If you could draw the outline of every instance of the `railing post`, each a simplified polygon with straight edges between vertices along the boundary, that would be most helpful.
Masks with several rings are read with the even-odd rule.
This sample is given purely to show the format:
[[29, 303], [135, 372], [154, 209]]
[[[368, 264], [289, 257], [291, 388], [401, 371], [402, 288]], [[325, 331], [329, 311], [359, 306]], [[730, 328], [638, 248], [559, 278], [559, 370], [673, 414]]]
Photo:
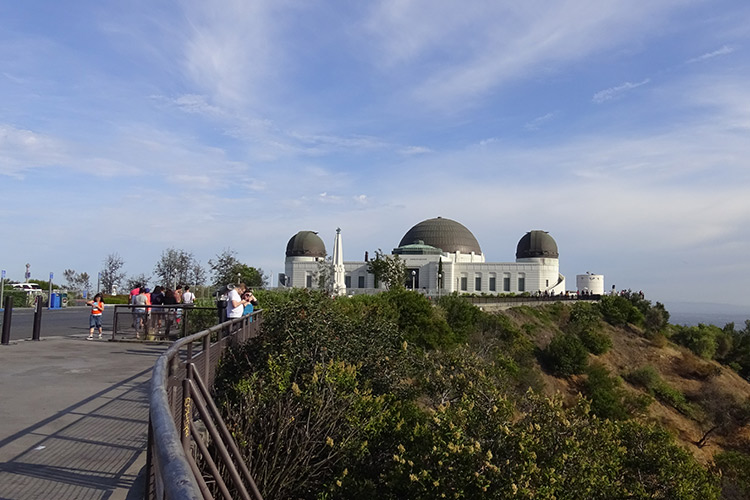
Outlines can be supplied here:
[[113, 325], [112, 336], [112, 340], [115, 340], [118, 323], [118, 307], [116, 304], [114, 309], [113, 316]]
[[38, 295], [35, 300], [35, 309], [33, 325], [32, 336], [32, 340], [39, 341], [40, 339], [41, 319], [43, 307], [42, 296]]
[[2, 345], [8, 345], [10, 341], [10, 333], [12, 313], [13, 301], [13, 297], [8, 295], [5, 299], [2, 332]]

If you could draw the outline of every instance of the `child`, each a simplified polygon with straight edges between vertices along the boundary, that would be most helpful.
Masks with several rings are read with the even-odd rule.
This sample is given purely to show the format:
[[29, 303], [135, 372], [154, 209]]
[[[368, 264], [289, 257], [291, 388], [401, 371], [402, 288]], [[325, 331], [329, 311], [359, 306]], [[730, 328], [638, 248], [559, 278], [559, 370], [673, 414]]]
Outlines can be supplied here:
[[104, 303], [102, 300], [102, 295], [97, 293], [92, 300], [86, 302], [87, 305], [92, 306], [89, 324], [90, 326], [90, 333], [87, 339], [92, 341], [95, 327], [98, 329], [98, 338], [102, 339], [102, 316], [104, 307]]

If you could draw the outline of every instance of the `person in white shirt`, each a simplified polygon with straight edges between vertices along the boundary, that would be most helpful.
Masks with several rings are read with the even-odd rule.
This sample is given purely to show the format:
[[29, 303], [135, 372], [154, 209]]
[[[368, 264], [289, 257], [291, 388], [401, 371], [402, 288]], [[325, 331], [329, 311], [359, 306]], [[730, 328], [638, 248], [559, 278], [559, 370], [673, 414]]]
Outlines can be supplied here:
[[194, 304], [195, 299], [195, 295], [190, 291], [190, 287], [185, 285], [184, 289], [184, 293], [182, 295], [182, 303], [185, 304]]
[[244, 293], [246, 288], [244, 284], [241, 284], [229, 291], [226, 308], [227, 315], [227, 319], [241, 318], [243, 314], [244, 306], [250, 302], [242, 298], [242, 294]]

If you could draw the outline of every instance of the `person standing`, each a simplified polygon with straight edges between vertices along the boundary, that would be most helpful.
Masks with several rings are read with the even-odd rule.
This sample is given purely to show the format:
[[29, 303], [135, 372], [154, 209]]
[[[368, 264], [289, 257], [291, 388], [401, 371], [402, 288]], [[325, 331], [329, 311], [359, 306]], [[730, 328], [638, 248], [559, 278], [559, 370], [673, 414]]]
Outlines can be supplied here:
[[102, 339], [102, 317], [104, 306], [101, 294], [97, 293], [93, 299], [85, 303], [91, 307], [90, 322], [89, 320], [90, 333], [87, 339], [92, 341], [95, 328], [98, 329], [98, 338]]
[[145, 306], [149, 303], [145, 288], [141, 288], [139, 294], [134, 297], [133, 305], [138, 307], [133, 308], [136, 316], [136, 339], [141, 338], [139, 333], [146, 325], [146, 319], [147, 311]]
[[195, 300], [195, 294], [190, 291], [190, 287], [185, 285], [184, 289], [184, 293], [182, 295], [182, 303], [185, 304], [193, 305]]
[[227, 315], [227, 319], [233, 319], [242, 317], [245, 305], [249, 302], [242, 298], [245, 288], [244, 284], [240, 284], [230, 290], [227, 299], [226, 311]]

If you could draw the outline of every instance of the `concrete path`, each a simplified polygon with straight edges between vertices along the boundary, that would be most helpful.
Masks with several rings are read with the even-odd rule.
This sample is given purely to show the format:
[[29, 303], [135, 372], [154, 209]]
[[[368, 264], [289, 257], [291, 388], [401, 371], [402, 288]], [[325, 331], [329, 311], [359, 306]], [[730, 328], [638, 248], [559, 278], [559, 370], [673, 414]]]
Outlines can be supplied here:
[[0, 346], [0, 499], [143, 499], [143, 474], [148, 422], [148, 387], [153, 364], [167, 346], [111, 342], [104, 340], [88, 341], [82, 336], [52, 337], [38, 341], [20, 341]]

